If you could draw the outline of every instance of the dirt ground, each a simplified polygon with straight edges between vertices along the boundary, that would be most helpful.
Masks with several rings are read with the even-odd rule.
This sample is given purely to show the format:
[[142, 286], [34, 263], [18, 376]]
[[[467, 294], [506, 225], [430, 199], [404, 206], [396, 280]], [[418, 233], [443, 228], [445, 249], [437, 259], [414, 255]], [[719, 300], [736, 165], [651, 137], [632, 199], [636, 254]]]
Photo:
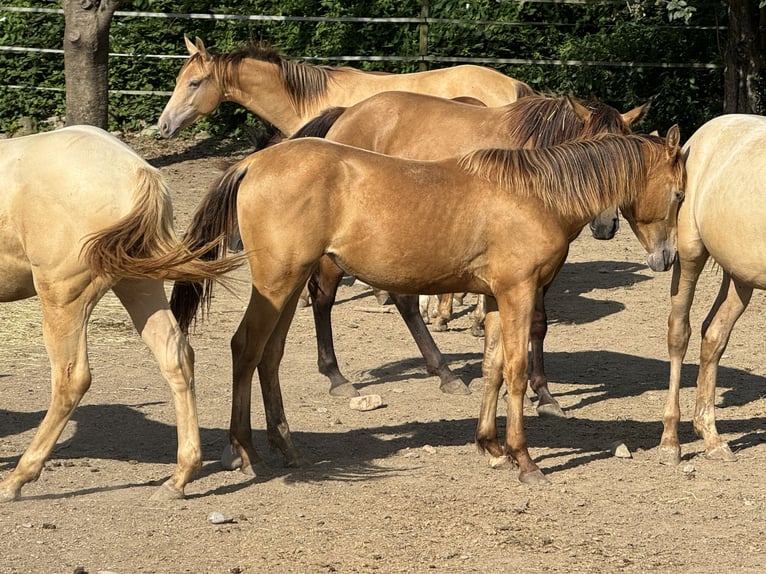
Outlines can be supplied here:
[[[381, 394], [386, 407], [365, 413], [349, 409], [348, 400], [329, 397], [327, 381], [317, 373], [313, 322], [310, 309], [297, 310], [280, 373], [293, 436], [313, 465], [300, 469], [283, 469], [280, 455], [268, 450], [257, 384], [253, 418], [257, 445], [274, 476], [255, 480], [221, 468], [218, 459], [227, 439], [230, 398], [229, 340], [245, 306], [248, 287], [245, 282], [231, 294], [219, 288], [209, 319], [193, 335], [204, 466], [183, 500], [160, 504], [149, 497], [170, 474], [175, 464], [175, 420], [170, 395], [153, 360], [114, 298], [107, 296], [95, 311], [89, 334], [94, 382], [37, 482], [26, 486], [19, 501], [0, 506], [0, 573], [112, 573], [539, 572], [762, 572], [765, 548], [766, 477], [764, 299], [758, 292], [737, 326], [720, 368], [718, 426], [740, 458], [731, 464], [705, 460], [690, 423], [699, 345], [698, 327], [716, 292], [721, 275], [710, 267], [702, 277], [692, 318], [694, 331], [684, 373], [682, 437], [684, 460], [677, 468], [659, 465], [656, 453], [668, 375], [666, 331], [670, 274], [653, 274], [644, 263], [644, 252], [626, 225], [611, 242], [598, 242], [585, 233], [573, 243], [570, 258], [546, 298], [551, 323], [546, 343], [547, 373], [568, 419], [539, 418], [530, 407], [525, 421], [531, 453], [550, 480], [550, 486], [531, 488], [519, 483], [514, 472], [491, 469], [472, 441], [480, 400], [481, 340], [470, 336], [468, 308], [462, 308], [450, 331], [434, 335], [454, 371], [473, 387], [470, 397], [440, 394], [437, 379], [426, 375], [421, 357], [393, 308], [380, 308], [363, 285], [342, 286], [334, 313], [337, 350], [342, 368], [363, 393]], [[13, 469], [48, 406], [49, 366], [41, 338], [38, 302], [32, 300], [0, 306], [4, 339], [0, 360], [0, 477]], [[215, 176], [218, 158], [244, 156], [247, 146], [203, 141], [154, 142], [132, 138], [128, 141], [166, 174], [172, 186], [179, 228], [183, 228], [198, 199]], [[614, 458], [609, 451], [614, 441], [624, 441], [634, 457]], [[215, 525], [208, 518], [215, 511], [234, 521]]]

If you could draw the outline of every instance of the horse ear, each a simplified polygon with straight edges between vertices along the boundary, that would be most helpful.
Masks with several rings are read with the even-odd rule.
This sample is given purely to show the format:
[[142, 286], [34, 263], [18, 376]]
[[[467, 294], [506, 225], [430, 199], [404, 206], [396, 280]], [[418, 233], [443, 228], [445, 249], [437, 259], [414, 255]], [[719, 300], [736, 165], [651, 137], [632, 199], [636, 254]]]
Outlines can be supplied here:
[[621, 115], [628, 126], [632, 126], [632, 125], [641, 121], [649, 110], [651, 104], [651, 100], [644, 104], [633, 109]]
[[193, 56], [198, 53], [198, 49], [197, 48], [185, 34], [184, 37], [185, 44], [190, 56]]
[[659, 137], [659, 133], [656, 129], [649, 133], [651, 134], [648, 135], [655, 136]]
[[201, 38], [195, 36], [195, 47], [203, 59], [208, 60], [210, 59], [210, 56], [206, 49], [206, 48]]
[[577, 117], [583, 122], [587, 122], [590, 118], [592, 114], [590, 110], [585, 106], [580, 103], [577, 99], [569, 95], [566, 95], [565, 98]]
[[668, 131], [668, 135], [666, 136], [665, 145], [669, 150], [674, 150], [681, 145], [681, 131], [678, 127], [678, 124], [674, 124]]

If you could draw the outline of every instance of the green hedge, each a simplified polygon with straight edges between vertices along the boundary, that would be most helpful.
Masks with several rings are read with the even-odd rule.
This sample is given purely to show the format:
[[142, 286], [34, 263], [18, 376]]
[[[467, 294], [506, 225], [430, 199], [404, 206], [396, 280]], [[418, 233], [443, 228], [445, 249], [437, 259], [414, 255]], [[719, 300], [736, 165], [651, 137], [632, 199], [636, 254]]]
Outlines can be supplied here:
[[[508, 2], [431, 0], [430, 17], [464, 20], [460, 23], [432, 23], [428, 36], [428, 54], [440, 56], [637, 62], [682, 62], [721, 63], [718, 47], [725, 42], [725, 31], [694, 29], [681, 21], [669, 22], [664, 4], [652, 1], [606, 4], [548, 4]], [[142, 54], [184, 54], [183, 34], [202, 37], [208, 46], [224, 52], [250, 41], [267, 41], [290, 56], [388, 55], [417, 57], [419, 46], [418, 24], [384, 23], [221, 21], [131, 17], [115, 17], [111, 30], [111, 52], [135, 54], [133, 58], [113, 57], [110, 63], [112, 89], [171, 91], [181, 60], [141, 58]], [[527, 82], [539, 91], [594, 96], [625, 111], [652, 98], [653, 107], [643, 128], [666, 130], [672, 123], [679, 123], [685, 135], [721, 111], [723, 94], [722, 69], [541, 65], [498, 65], [503, 72]], [[374, 0], [370, 1], [264, 1], [214, 2], [138, 0], [121, 4], [120, 10], [173, 13], [272, 14], [276, 15], [346, 17], [419, 17], [421, 1]], [[0, 43], [11, 46], [62, 48], [63, 15], [3, 12], [0, 24]], [[3, 84], [63, 88], [63, 57], [55, 54], [1, 52]], [[0, 131], [14, 130], [21, 115], [41, 120], [64, 113], [64, 95], [60, 92], [0, 88]], [[109, 124], [113, 129], [134, 130], [155, 123], [167, 99], [160, 96], [111, 95]], [[259, 122], [234, 105], [224, 105], [202, 126], [217, 133], [229, 133]], [[690, 25], [711, 26], [726, 19], [722, 3], [699, 4]], [[419, 63], [414, 62], [358, 62], [360, 68], [396, 72], [416, 71]], [[61, 8], [60, 2], [34, 2], [35, 7]], [[33, 6], [33, 2], [16, 0], [4, 5]], [[431, 68], [451, 63], [430, 63]]]

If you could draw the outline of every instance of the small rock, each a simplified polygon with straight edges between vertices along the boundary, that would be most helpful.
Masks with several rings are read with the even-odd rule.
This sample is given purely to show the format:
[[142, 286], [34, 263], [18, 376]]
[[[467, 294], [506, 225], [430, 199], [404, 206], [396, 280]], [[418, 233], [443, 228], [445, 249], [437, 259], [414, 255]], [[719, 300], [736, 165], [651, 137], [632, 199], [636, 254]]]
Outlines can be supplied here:
[[349, 408], [359, 411], [370, 411], [379, 408], [383, 406], [382, 398], [376, 394], [371, 394], [351, 398], [349, 404]]
[[429, 454], [433, 455], [437, 453], [437, 452], [436, 448], [430, 445], [423, 445], [422, 450]]
[[682, 471], [686, 478], [689, 479], [694, 479], [696, 476], [696, 469], [694, 465], [690, 464], [686, 464], [683, 468]]
[[139, 136], [142, 137], [155, 138], [159, 133], [159, 126], [155, 124], [156, 125], [149, 126], [145, 128], [139, 132]]
[[618, 458], [632, 458], [632, 455], [630, 451], [623, 441], [616, 441], [610, 445], [610, 451], [612, 455]]
[[235, 521], [233, 517], [225, 515], [219, 512], [211, 512], [208, 518], [211, 524], [219, 524], [234, 523]]

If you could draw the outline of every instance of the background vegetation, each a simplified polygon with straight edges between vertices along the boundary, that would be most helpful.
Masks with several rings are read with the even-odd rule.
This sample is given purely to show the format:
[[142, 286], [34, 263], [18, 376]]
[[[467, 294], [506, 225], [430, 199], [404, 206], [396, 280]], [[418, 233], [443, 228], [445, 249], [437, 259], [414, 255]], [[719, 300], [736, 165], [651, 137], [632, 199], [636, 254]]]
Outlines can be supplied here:
[[[660, 67], [648, 64], [721, 64], [725, 33], [726, 7], [724, 1], [695, 2], [693, 11], [676, 1], [652, 0], [570, 4], [482, 0], [478, 1], [429, 0], [429, 17], [440, 20], [428, 27], [428, 55], [444, 58], [497, 58], [509, 60], [613, 62], [609, 64], [554, 65], [542, 63], [501, 63], [494, 66], [507, 74], [525, 81], [538, 91], [594, 96], [624, 111], [652, 99], [652, 110], [642, 128], [664, 130], [676, 122], [687, 135], [708, 119], [722, 112], [723, 68]], [[396, 56], [412, 58], [405, 61], [360, 61], [352, 64], [366, 69], [399, 72], [418, 71], [419, 25], [415, 23], [220, 21], [180, 18], [158, 18], [116, 15], [111, 28], [111, 52], [133, 56], [113, 56], [110, 61], [110, 87], [115, 90], [171, 91], [182, 60], [149, 58], [145, 55], [185, 54], [183, 35], [198, 36], [217, 51], [227, 51], [248, 42], [267, 41], [290, 57], [318, 57], [331, 66], [349, 63], [332, 59], [344, 56]], [[416, 18], [421, 15], [422, 0], [250, 0], [205, 2], [193, 0], [136, 0], [121, 3], [120, 10], [170, 13], [261, 14], [295, 16]], [[49, 49], [62, 47], [64, 15], [0, 12], [0, 45]], [[0, 56], [4, 85], [60, 89], [64, 86], [62, 54], [3, 51]], [[38, 120], [64, 115], [64, 92], [1, 87], [0, 92], [0, 131], [14, 130], [21, 116], [30, 116]], [[155, 123], [168, 97], [112, 94], [110, 102], [110, 128], [133, 130]], [[217, 133], [231, 133], [258, 121], [232, 104], [223, 106], [202, 126]], [[59, 9], [60, 1], [10, 0], [4, 6], [30, 6]], [[452, 65], [449, 61], [433, 61], [429, 68]]]

